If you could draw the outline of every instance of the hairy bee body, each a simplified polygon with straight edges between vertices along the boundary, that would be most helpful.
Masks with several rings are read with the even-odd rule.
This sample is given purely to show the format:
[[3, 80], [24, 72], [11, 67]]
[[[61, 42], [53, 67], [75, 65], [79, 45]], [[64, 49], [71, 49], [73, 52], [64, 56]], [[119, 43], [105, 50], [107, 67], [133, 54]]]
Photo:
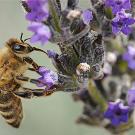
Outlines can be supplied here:
[[22, 75], [28, 69], [28, 65], [23, 61], [21, 57], [19, 57], [12, 52], [8, 47], [5, 47], [8, 45], [17, 43], [18, 44], [22, 44], [21, 41], [20, 41], [16, 39], [10, 39], [6, 44], [6, 46], [0, 50], [0, 114], [4, 117], [8, 124], [12, 125], [14, 127], [19, 127], [20, 124], [23, 117], [22, 106], [21, 99], [14, 94], [13, 91], [18, 89], [18, 84], [20, 84], [21, 86], [22, 82], [17, 80], [16, 81], [16, 76]]
[[[7, 48], [4, 48], [0, 50], [1, 54], [0, 55], [0, 66], [1, 64], [0, 71], [0, 87], [1, 89], [5, 89], [6, 85], [7, 84], [8, 84], [15, 79], [15, 77], [20, 75], [24, 73], [28, 68], [28, 66], [25, 62], [24, 63], [22, 59], [16, 56], [8, 51]], [[9, 86], [10, 88], [13, 86]]]
[[22, 106], [21, 99], [13, 94], [12, 92], [8, 92], [4, 93], [2, 92], [0, 95], [0, 111], [1, 115], [5, 118], [6, 122], [12, 126], [18, 128], [20, 124], [23, 117]]

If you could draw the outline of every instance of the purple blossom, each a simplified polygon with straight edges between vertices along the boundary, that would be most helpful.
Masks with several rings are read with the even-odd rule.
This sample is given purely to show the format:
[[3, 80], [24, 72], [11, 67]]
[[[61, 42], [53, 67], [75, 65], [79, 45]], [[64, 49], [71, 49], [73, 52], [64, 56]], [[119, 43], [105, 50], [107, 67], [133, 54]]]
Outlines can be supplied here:
[[58, 54], [52, 50], [47, 50], [48, 57], [51, 58], [55, 58]]
[[121, 12], [117, 13], [116, 17], [114, 19], [113, 17], [112, 24], [112, 31], [115, 35], [116, 34], [120, 32], [122, 32], [126, 35], [130, 34], [132, 31], [131, 27], [129, 26], [135, 23], [135, 20], [133, 19], [131, 14], [127, 13], [123, 10]]
[[47, 42], [51, 36], [51, 32], [48, 26], [45, 25], [41, 23], [35, 22], [31, 23], [31, 24], [28, 28], [28, 30], [32, 31], [33, 33], [34, 31], [34, 34], [31, 39], [31, 41], [30, 39], [31, 43], [34, 43], [39, 41], [43, 44]]
[[123, 54], [123, 60], [127, 61], [128, 65], [129, 68], [133, 70], [135, 70], [135, 47], [134, 47], [130, 45], [129, 45], [126, 52]]
[[124, 122], [127, 122], [128, 121], [129, 107], [128, 106], [124, 106], [122, 102], [119, 100], [115, 101], [117, 102], [110, 102], [107, 110], [104, 114], [104, 117], [111, 120], [112, 125], [117, 126]]
[[116, 13], [121, 11], [122, 9], [129, 10], [131, 9], [131, 4], [130, 0], [106, 0], [105, 3], [105, 4], [107, 7], [111, 7], [112, 9], [113, 14], [117, 14]]
[[38, 87], [42, 87], [46, 86], [46, 90], [53, 86], [53, 85], [57, 84], [58, 80], [58, 74], [52, 71], [47, 69], [48, 68], [42, 67], [40, 67], [38, 71], [40, 73], [41, 77], [37, 79], [42, 83], [38, 83], [37, 85]]
[[29, 21], [33, 21], [40, 22], [46, 20], [48, 18], [49, 14], [48, 4], [48, 0], [27, 0], [28, 7], [30, 8], [30, 13], [29, 11], [26, 15], [26, 19], [31, 20]]
[[92, 11], [88, 10], [84, 10], [86, 11], [83, 11], [82, 16], [83, 22], [87, 25], [89, 25], [90, 22], [93, 18]]
[[131, 108], [135, 107], [135, 82], [132, 88], [128, 90], [127, 98], [128, 100], [128, 104]]

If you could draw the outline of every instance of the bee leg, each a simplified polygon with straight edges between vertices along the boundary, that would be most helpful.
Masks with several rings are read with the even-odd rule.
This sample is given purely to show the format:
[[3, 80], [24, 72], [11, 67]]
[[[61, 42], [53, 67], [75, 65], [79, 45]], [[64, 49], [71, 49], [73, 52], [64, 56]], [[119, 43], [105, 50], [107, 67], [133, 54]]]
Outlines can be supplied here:
[[35, 72], [40, 75], [40, 73], [36, 70], [33, 68], [28, 68], [29, 71], [31, 71]]
[[22, 76], [17, 76], [16, 79], [20, 81], [29, 82], [35, 84], [40, 84], [38, 83], [42, 84], [42, 82], [40, 82], [40, 81], [36, 79], [32, 79], [28, 77]]
[[38, 71], [38, 70], [40, 66], [35, 62], [34, 61], [32, 58], [28, 57], [24, 57], [23, 60], [29, 64], [33, 66], [32, 67], [36, 70], [34, 71]]
[[20, 97], [29, 99], [35, 97], [49, 96], [50, 95], [54, 92], [53, 90], [49, 91], [45, 91], [44, 89], [33, 89], [22, 87], [20, 87], [18, 91], [14, 91], [14, 94]]
[[34, 68], [28, 68], [28, 70], [32, 71], [36, 71], [35, 70]]

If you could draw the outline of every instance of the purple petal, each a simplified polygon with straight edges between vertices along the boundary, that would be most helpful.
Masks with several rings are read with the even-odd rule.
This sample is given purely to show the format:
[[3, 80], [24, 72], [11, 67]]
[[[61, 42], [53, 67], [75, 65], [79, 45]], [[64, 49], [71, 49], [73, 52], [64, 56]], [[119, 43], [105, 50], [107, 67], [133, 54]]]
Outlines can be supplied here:
[[135, 87], [134, 90], [130, 89], [132, 90], [128, 90], [127, 98], [128, 100], [128, 105], [131, 107], [135, 107]]
[[123, 8], [126, 9], [131, 9], [131, 5], [130, 0], [126, 0], [123, 5]]
[[55, 58], [58, 54], [52, 50], [47, 50], [48, 57], [51, 58]]
[[48, 69], [44, 67], [40, 67], [38, 70], [39, 73], [45, 73], [49, 70]]
[[89, 25], [90, 22], [93, 18], [92, 11], [88, 10], [86, 10], [82, 13], [82, 17], [83, 21], [86, 25]]
[[[39, 81], [41, 81], [35, 85], [37, 85], [37, 87], [44, 87], [45, 86], [45, 83], [43, 82], [43, 77], [38, 78]], [[40, 83], [41, 82], [41, 83]]]
[[121, 31], [118, 29], [120, 28], [112, 26], [112, 31], [115, 35], [116, 34]]
[[49, 15], [48, 2], [48, 0], [27, 0], [28, 7], [32, 10], [31, 11], [27, 13], [26, 18], [31, 21], [36, 21], [41, 22], [47, 19]]
[[128, 45], [128, 51], [129, 55], [133, 56], [134, 58], [135, 54], [135, 47], [134, 47], [130, 45], [129, 47]]
[[123, 54], [123, 60], [130, 61], [131, 59], [131, 57], [129, 53], [127, 52]]
[[133, 61], [129, 61], [128, 65], [130, 69], [131, 68], [133, 70], [135, 70], [135, 60]]
[[120, 117], [120, 121], [123, 122], [128, 122], [128, 115], [123, 115]]
[[31, 32], [35, 32], [39, 29], [38, 28], [42, 27], [42, 24], [41, 23], [33, 22], [33, 24], [32, 22], [28, 28], [28, 30], [33, 31]]
[[111, 119], [111, 121], [114, 126], [118, 126], [120, 124], [120, 120], [116, 117], [116, 118]]
[[123, 27], [121, 31], [126, 35], [130, 34], [132, 31], [133, 30], [129, 27]]
[[31, 43], [35, 43], [35, 42], [39, 41], [40, 38], [39, 35], [34, 34], [31, 38], [30, 41]]
[[109, 109], [104, 113], [104, 117], [106, 118], [110, 118], [113, 117], [113, 111]]

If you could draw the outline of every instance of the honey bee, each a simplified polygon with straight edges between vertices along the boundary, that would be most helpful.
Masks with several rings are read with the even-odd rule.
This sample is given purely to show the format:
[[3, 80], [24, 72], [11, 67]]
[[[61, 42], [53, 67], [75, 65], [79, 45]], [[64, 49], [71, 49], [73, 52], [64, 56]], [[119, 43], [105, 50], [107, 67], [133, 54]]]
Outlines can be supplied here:
[[17, 128], [19, 127], [23, 117], [23, 111], [22, 107], [21, 98], [19, 97], [27, 98], [31, 98], [35, 96], [43, 96], [47, 95], [44, 91], [43, 89], [35, 89], [33, 90], [29, 88], [26, 88], [22, 86], [24, 82], [30, 81], [32, 83], [36, 83], [39, 81], [35, 79], [30, 79], [29, 77], [25, 77], [23, 74], [27, 71], [25, 70], [29, 70], [37, 72], [39, 67], [37, 63], [32, 60], [29, 56], [30, 53], [34, 51], [38, 51], [46, 53], [42, 50], [31, 46], [29, 44], [24, 41], [28, 40], [29, 39], [22, 40], [22, 36], [23, 34], [22, 33], [20, 39], [18, 39], [12, 38], [7, 41], [4, 48], [0, 49], [0, 111], [1, 115], [5, 118], [6, 122], [12, 126]]

